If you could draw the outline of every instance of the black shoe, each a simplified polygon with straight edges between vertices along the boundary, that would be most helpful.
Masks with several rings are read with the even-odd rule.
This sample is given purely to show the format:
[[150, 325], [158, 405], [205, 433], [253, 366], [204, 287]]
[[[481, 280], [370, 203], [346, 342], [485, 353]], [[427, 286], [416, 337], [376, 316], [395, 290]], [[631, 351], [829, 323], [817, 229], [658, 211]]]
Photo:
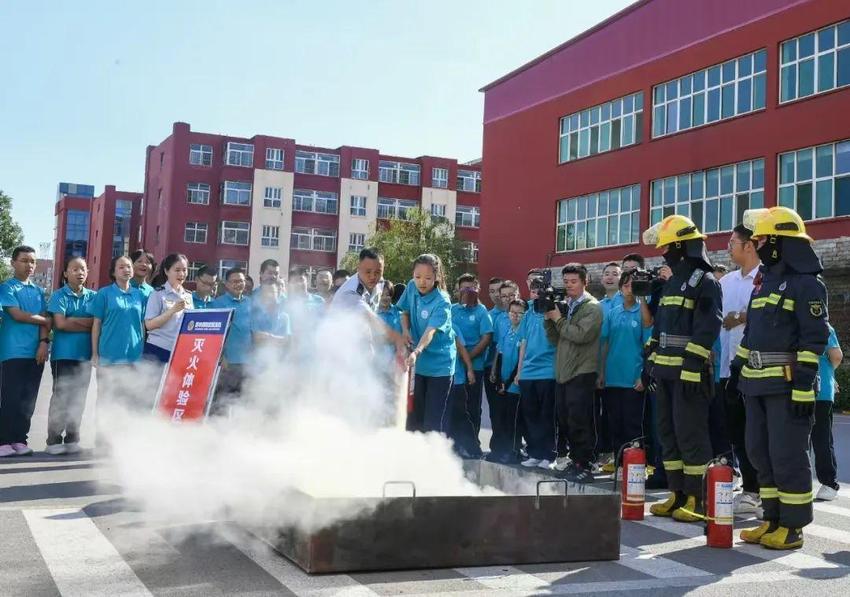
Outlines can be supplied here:
[[565, 470], [565, 478], [572, 482], [584, 484], [593, 483], [595, 479], [590, 469], [573, 463]]

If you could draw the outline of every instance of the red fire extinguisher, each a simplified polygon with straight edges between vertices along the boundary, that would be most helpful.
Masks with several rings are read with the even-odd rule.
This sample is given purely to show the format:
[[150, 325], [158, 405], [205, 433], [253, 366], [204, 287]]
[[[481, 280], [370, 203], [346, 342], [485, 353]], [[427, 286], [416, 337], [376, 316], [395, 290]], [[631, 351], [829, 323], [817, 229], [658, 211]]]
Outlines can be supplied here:
[[639, 438], [621, 446], [621, 456], [620, 460], [622, 468], [621, 493], [621, 519], [626, 520], [644, 520], [644, 514], [646, 470], [646, 456], [645, 451], [641, 446]]
[[733, 548], [733, 538], [734, 517], [733, 508], [733, 470], [724, 456], [709, 462], [704, 479], [705, 498], [703, 502], [706, 510], [705, 514], [707, 543], [708, 547], [723, 548]]

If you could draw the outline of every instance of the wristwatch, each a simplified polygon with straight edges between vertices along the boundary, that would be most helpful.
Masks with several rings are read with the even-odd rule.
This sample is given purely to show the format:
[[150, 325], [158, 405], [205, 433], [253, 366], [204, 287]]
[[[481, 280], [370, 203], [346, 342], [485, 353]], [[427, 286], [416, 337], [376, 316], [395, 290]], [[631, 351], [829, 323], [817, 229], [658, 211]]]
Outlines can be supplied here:
[[742, 312], [738, 311], [736, 312], [735, 313], [735, 320], [740, 322], [741, 320], [741, 318]]
[[39, 341], [40, 343], [44, 343], [49, 345], [51, 342], [52, 341], [48, 338], [41, 338]]

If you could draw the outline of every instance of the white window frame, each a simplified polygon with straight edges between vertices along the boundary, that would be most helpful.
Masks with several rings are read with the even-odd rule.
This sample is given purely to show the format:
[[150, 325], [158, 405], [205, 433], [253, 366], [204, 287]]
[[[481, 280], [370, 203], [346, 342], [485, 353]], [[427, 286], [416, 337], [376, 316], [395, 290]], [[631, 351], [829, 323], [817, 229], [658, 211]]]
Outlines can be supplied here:
[[266, 148], [265, 165], [265, 169], [276, 170], [284, 170], [284, 150], [279, 148]]
[[368, 196], [350, 195], [350, 215], [356, 217], [366, 217], [367, 215]]
[[[826, 27], [783, 41], [779, 47], [779, 54], [778, 101], [782, 105], [838, 89], [848, 87], [850, 81], [838, 86], [838, 63], [839, 53], [842, 52], [850, 58], [850, 20], [845, 20]], [[812, 92], [805, 95], [800, 95], [800, 64], [812, 61]], [[821, 78], [821, 61], [830, 57], [832, 61], [831, 86], [820, 90]], [[793, 97], [783, 99], [783, 83], [785, 74], [793, 71], [794, 81], [794, 92]], [[813, 54], [800, 58], [799, 46], [802, 39], [812, 36]], [[832, 38], [832, 47], [824, 49], [820, 48], [830, 34]], [[786, 53], [791, 54], [793, 49], [793, 58], [786, 59]], [[845, 35], [845, 39], [840, 41], [841, 34]]]
[[476, 206], [456, 205], [455, 226], [465, 228], [480, 228], [480, 208]]
[[203, 144], [190, 144], [190, 150], [189, 163], [192, 165], [207, 167], [211, 167], [213, 159], [213, 148], [211, 145]]
[[245, 167], [253, 167], [254, 146], [251, 144], [235, 142], [227, 142], [225, 156], [225, 164], [230, 166]]
[[340, 155], [334, 154], [296, 150], [295, 173], [318, 175], [332, 177], [339, 177]]
[[[251, 206], [252, 183], [243, 181], [225, 181], [222, 185], [222, 191], [221, 200], [223, 205], [238, 206]], [[231, 199], [235, 196], [236, 200]]]
[[[242, 246], [249, 246], [250, 240], [250, 222], [235, 221], [223, 220], [219, 227], [219, 233], [220, 237], [219, 244], [223, 245]], [[244, 235], [244, 242], [237, 241]], [[233, 242], [229, 242], [228, 236], [231, 236]]]
[[396, 184], [400, 184], [410, 186], [419, 186], [421, 178], [421, 167], [417, 164], [385, 160], [379, 161], [379, 181], [383, 183]]
[[208, 224], [200, 222], [186, 222], [184, 226], [184, 242], [194, 244], [206, 244], [208, 237]]
[[564, 163], [619, 149], [640, 143], [642, 139], [643, 117], [643, 92], [637, 92], [562, 117], [559, 123], [559, 163]]
[[[735, 117], [764, 110], [766, 102], [766, 66], [767, 62], [766, 49], [762, 49], [739, 56], [655, 86], [652, 91], [653, 109], [652, 138], [659, 138], [721, 122]], [[739, 86], [745, 81], [750, 81], [749, 110], [739, 110]], [[732, 91], [733, 109], [731, 115], [723, 116], [724, 101], [723, 91], [731, 85]], [[718, 99], [718, 119], [709, 120], [710, 96], [715, 93]], [[701, 122], [694, 124], [694, 116], [700, 112], [694, 108], [698, 97], [702, 98], [703, 109], [700, 115]], [[668, 111], [675, 105], [675, 131], [668, 128]], [[690, 124], [682, 126], [682, 105], [688, 105]], [[756, 89], [760, 83], [763, 89], [762, 105], [756, 106]], [[724, 80], [726, 67], [730, 67], [733, 73], [729, 78]], [[764, 67], [756, 67], [758, 59], [764, 63]], [[741, 75], [742, 68], [750, 73]], [[711, 80], [716, 73], [717, 83]]]
[[481, 172], [472, 170], [458, 169], [456, 190], [463, 192], [470, 192], [481, 193]]
[[291, 232], [290, 249], [306, 251], [327, 252], [331, 253], [336, 252], [336, 248], [337, 234], [335, 230], [330, 230], [315, 228], [294, 227]]
[[278, 187], [265, 187], [264, 194], [264, 208], [281, 208], [282, 202], [282, 188]]
[[192, 282], [196, 280], [199, 269], [205, 265], [203, 262], [197, 261], [192, 261], [188, 263], [187, 274], [187, 281]]
[[447, 207], [445, 204], [437, 203], [432, 203], [430, 211], [431, 211], [431, 216], [437, 218], [445, 218], [446, 216]]
[[369, 160], [364, 158], [356, 158], [352, 160], [352, 178], [360, 180], [368, 180], [369, 176]]
[[261, 236], [261, 246], [265, 248], [279, 248], [280, 227], [271, 225], [262, 225]]
[[349, 239], [348, 252], [355, 253], [359, 253], [365, 246], [365, 233], [355, 233], [353, 232], [349, 234]]
[[[791, 208], [798, 212], [805, 220], [810, 221], [841, 217], [849, 217], [850, 213], [836, 214], [836, 188], [838, 183], [850, 185], [850, 167], [844, 172], [837, 172], [839, 150], [846, 155], [846, 159], [850, 162], [850, 139], [812, 146], [777, 155], [777, 205]], [[807, 209], [800, 209], [799, 200], [801, 185], [811, 185], [811, 218], [805, 218]], [[800, 178], [800, 159], [808, 152], [811, 164], [811, 177]], [[825, 155], [828, 151], [831, 155], [829, 173], [822, 172], [818, 163], [818, 154]], [[818, 215], [819, 204], [818, 199], [820, 195], [828, 196], [830, 209]], [[783, 180], [783, 161], [789, 158], [793, 174], [792, 178]]]
[[407, 220], [409, 210], [417, 208], [419, 205], [416, 201], [382, 197], [378, 197], [377, 219], [396, 219]]
[[466, 263], [478, 263], [479, 255], [479, 247], [477, 242], [471, 241], [467, 241], [463, 243], [463, 256]]
[[[640, 215], [641, 187], [639, 183], [576, 197], [559, 200], [556, 207], [556, 223], [555, 248], [557, 253], [590, 250], [603, 247], [621, 246], [639, 243], [640, 229]], [[628, 224], [628, 234], [624, 238], [620, 233], [620, 222]], [[615, 239], [611, 237], [612, 224], [616, 225]], [[610, 206], [615, 201], [617, 206], [615, 212], [611, 212]], [[587, 232], [591, 223], [593, 234], [588, 236]], [[627, 204], [623, 201], [624, 193], [628, 195]], [[600, 236], [604, 236], [604, 241], [599, 243]]]
[[208, 205], [210, 201], [210, 185], [206, 183], [187, 183], [187, 203], [195, 205]]
[[435, 188], [447, 189], [448, 187], [449, 170], [447, 168], [443, 168], [434, 167], [432, 170], [432, 187]]
[[334, 215], [338, 214], [338, 194], [333, 192], [329, 192], [304, 189], [294, 189], [293, 194], [293, 211]]
[[219, 273], [218, 277], [223, 281], [226, 281], [225, 275], [230, 269], [241, 268], [245, 273], [247, 278], [247, 268], [248, 266], [247, 261], [227, 259], [220, 259], [218, 269]]

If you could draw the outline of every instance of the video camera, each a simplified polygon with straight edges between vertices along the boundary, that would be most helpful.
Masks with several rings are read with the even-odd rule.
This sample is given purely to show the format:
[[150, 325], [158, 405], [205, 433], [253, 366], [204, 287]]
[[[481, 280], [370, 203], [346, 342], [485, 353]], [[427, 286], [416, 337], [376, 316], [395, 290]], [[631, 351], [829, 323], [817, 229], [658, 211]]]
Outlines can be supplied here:
[[660, 271], [663, 266], [658, 266], [649, 270], [637, 268], [631, 272], [631, 283], [632, 293], [636, 296], [650, 296], [657, 290], [660, 285], [663, 285], [664, 280], [660, 278]]
[[531, 283], [531, 289], [537, 289], [537, 298], [534, 302], [534, 312], [542, 314], [557, 308], [564, 317], [568, 312], [568, 307], [566, 303], [566, 298], [565, 289], [561, 288], [557, 289], [552, 286], [551, 281], [551, 270], [546, 270], [541, 277], [533, 279]]

